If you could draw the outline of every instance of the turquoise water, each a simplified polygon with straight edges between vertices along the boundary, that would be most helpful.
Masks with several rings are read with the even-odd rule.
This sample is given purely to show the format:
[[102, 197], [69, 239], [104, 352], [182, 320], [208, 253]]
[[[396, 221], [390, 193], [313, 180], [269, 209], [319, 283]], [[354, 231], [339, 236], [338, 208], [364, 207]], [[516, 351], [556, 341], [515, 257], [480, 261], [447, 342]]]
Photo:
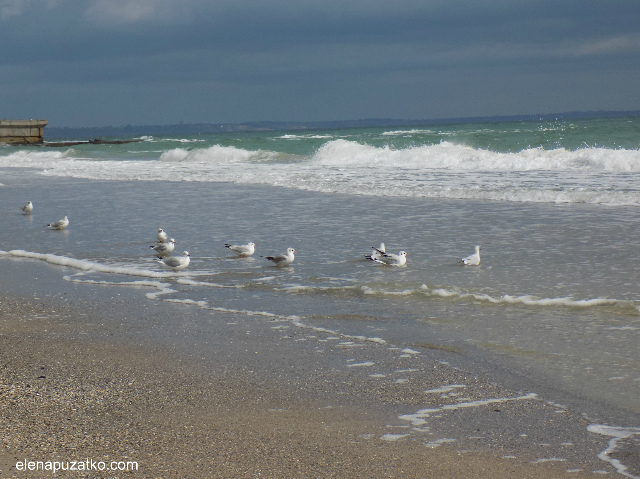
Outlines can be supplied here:
[[612, 119], [447, 125], [439, 126], [299, 131], [277, 131], [171, 137], [143, 137], [140, 142], [120, 145], [79, 145], [68, 148], [0, 148], [0, 166], [39, 168], [43, 175], [109, 180], [230, 182], [238, 184], [258, 184], [326, 193], [354, 195], [460, 199], [533, 203], [576, 204], [584, 203], [617, 206], [640, 206], [640, 185], [639, 118]]
[[[337, 139], [343, 139], [382, 148], [387, 147], [397, 150], [428, 145], [436, 145], [444, 141], [477, 149], [488, 150], [499, 153], [517, 153], [527, 149], [541, 148], [548, 150], [563, 148], [567, 150], [581, 150], [587, 148], [599, 148], [637, 150], [640, 146], [640, 117], [623, 117], [619, 118], [574, 119], [473, 123], [396, 127], [321, 129], [281, 131], [241, 132], [159, 137], [166, 148], [184, 146], [197, 147], [198, 143], [240, 148], [251, 151], [260, 150], [271, 150], [299, 156], [309, 156], [327, 142]], [[82, 151], [88, 152], [95, 149], [99, 158], [107, 149], [115, 155], [124, 157], [137, 153], [152, 159], [156, 156], [148, 150], [145, 143], [120, 145], [89, 145], [74, 147]], [[55, 137], [47, 137], [47, 141], [57, 141]]]

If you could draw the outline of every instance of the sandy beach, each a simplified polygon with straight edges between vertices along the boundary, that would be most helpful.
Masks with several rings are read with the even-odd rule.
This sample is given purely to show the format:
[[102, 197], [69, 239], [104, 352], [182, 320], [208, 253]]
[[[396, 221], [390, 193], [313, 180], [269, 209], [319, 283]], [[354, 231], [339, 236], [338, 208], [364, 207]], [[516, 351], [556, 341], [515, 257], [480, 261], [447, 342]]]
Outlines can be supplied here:
[[[566, 472], [572, 466], [566, 462], [533, 461], [534, 455], [513, 431], [525, 423], [529, 431], [544, 427], [546, 438], [568, 428], [570, 412], [559, 414], [540, 401], [514, 401], [474, 412], [473, 425], [463, 411], [447, 427], [485, 427], [483, 444], [473, 449], [459, 444], [430, 444], [427, 433], [423, 439], [407, 436], [409, 425], [397, 415], [424, 407], [423, 382], [411, 388], [404, 381], [384, 382], [363, 374], [359, 367], [340, 367], [339, 355], [348, 354], [353, 366], [364, 365], [365, 348], [381, 348], [376, 343], [357, 347], [327, 342], [318, 350], [319, 337], [294, 328], [274, 340], [274, 333], [283, 327], [239, 315], [220, 315], [190, 307], [154, 301], [136, 302], [125, 288], [101, 288], [43, 282], [53, 269], [36, 264], [27, 269], [48, 287], [36, 294], [3, 284], [9, 293], [0, 300], [0, 415], [2, 419], [0, 476], [4, 477], [201, 477], [239, 478], [250, 477], [297, 477], [526, 478], [593, 477], [592, 470], [604, 467], [589, 450], [585, 456], [594, 459], [582, 471]], [[136, 461], [138, 471], [21, 472], [15, 465], [21, 461], [86, 461]], [[434, 359], [429, 375], [440, 382], [461, 380]], [[215, 324], [216, 336], [209, 336], [203, 348], [201, 324]], [[480, 390], [496, 387], [477, 379], [474, 386]], [[398, 369], [408, 359], [396, 357]], [[4, 261], [5, 272], [13, 263]]]

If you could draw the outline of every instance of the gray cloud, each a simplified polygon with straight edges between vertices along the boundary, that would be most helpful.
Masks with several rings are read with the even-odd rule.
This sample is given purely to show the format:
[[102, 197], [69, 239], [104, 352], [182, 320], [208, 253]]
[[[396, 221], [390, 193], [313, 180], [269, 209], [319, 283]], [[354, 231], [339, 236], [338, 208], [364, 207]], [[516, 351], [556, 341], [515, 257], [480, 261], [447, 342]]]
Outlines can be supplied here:
[[[415, 0], [392, 2], [377, 0], [328, 1], [188, 0], [0, 0], [0, 39], [4, 47], [0, 60], [0, 93], [1, 117], [58, 117], [60, 124], [76, 125], [80, 117], [108, 118], [96, 112], [114, 111], [107, 117], [116, 124], [185, 121], [307, 120], [360, 118], [370, 116], [416, 118], [525, 113], [588, 109], [639, 109], [640, 99], [631, 84], [640, 80], [640, 4], [636, 1], [490, 1], [481, 0], [456, 2]], [[71, 112], [59, 99], [70, 96], [82, 98]]]
[[49, 10], [59, 5], [62, 0], [0, 0], [0, 21], [5, 21], [23, 14], [28, 14], [35, 10]]

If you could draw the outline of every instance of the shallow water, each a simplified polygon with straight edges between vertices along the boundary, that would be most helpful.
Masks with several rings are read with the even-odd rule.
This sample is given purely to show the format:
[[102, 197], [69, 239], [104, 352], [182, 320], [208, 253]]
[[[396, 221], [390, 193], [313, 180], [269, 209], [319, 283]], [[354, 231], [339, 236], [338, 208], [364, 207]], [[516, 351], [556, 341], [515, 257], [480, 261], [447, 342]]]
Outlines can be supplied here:
[[[13, 257], [34, 258], [71, 267], [67, 281], [144, 284], [154, 286], [154, 293], [140, 296], [191, 302], [219, 310], [244, 311], [284, 317], [347, 334], [411, 345], [449, 348], [533, 378], [539, 383], [635, 413], [640, 412], [640, 372], [637, 264], [640, 249], [635, 208], [588, 205], [564, 206], [449, 200], [331, 195], [271, 187], [223, 183], [129, 182], [62, 179], [8, 172], [0, 192], [3, 208], [2, 249]], [[187, 270], [175, 274], [156, 261], [150, 249], [159, 226], [177, 240], [176, 254], [188, 249], [193, 261]], [[409, 255], [406, 267], [386, 267], [364, 258], [382, 240], [390, 251], [407, 250]], [[289, 245], [298, 251], [293, 266], [278, 269], [259, 256], [283, 253]], [[238, 258], [223, 246], [225, 242], [244, 243], [257, 242], [257, 252], [252, 258]], [[458, 265], [459, 257], [472, 253], [474, 244], [482, 245], [482, 264], [476, 267]], [[52, 231], [42, 226], [67, 214], [72, 224], [64, 231]], [[22, 215], [19, 207], [29, 197], [36, 205], [32, 216]]]

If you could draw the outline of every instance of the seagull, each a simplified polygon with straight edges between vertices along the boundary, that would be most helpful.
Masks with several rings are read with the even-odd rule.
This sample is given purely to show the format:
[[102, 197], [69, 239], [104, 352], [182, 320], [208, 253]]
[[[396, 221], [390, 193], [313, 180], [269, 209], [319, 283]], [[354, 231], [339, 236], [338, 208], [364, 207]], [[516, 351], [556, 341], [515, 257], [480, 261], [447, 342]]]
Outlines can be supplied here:
[[178, 271], [187, 268], [190, 262], [190, 255], [188, 251], [184, 251], [182, 256], [176, 257], [171, 256], [163, 258], [158, 256], [159, 261], [172, 269]]
[[21, 208], [24, 212], [25, 215], [30, 215], [33, 209], [33, 205], [31, 201], [28, 201], [26, 205]]
[[409, 254], [404, 251], [401, 251], [397, 254], [387, 253], [383, 253], [375, 248], [378, 254], [374, 253], [368, 258], [376, 262], [392, 266], [402, 266], [406, 264], [406, 257]]
[[292, 263], [295, 258], [294, 254], [297, 251], [293, 248], [288, 248], [286, 253], [282, 255], [274, 256], [270, 256], [264, 257], [268, 260], [274, 262], [278, 266], [286, 266]]
[[159, 257], [164, 257], [169, 255], [174, 249], [176, 242], [172, 237], [168, 242], [164, 242], [157, 245], [152, 245], [150, 246], [155, 252]]
[[48, 227], [53, 228], [51, 229], [61, 230], [66, 228], [69, 224], [69, 220], [67, 216], [66, 216], [62, 219], [46, 225]]
[[225, 247], [228, 248], [240, 257], [248, 257], [254, 254], [256, 244], [252, 242], [247, 243], [249, 244], [243, 245], [237, 245], [225, 244]]
[[369, 259], [374, 261], [386, 253], [386, 248], [384, 242], [381, 242], [378, 248], [374, 247], [371, 248], [375, 251], [368, 255], [365, 255], [365, 258]]
[[167, 241], [168, 236], [166, 232], [161, 228], [159, 228], [158, 231], [157, 237], [158, 243], [163, 243]]
[[464, 265], [479, 265], [481, 261], [480, 254], [481, 247], [477, 245], [476, 244], [474, 254], [471, 255], [465, 258], [463, 258], [458, 262]]

